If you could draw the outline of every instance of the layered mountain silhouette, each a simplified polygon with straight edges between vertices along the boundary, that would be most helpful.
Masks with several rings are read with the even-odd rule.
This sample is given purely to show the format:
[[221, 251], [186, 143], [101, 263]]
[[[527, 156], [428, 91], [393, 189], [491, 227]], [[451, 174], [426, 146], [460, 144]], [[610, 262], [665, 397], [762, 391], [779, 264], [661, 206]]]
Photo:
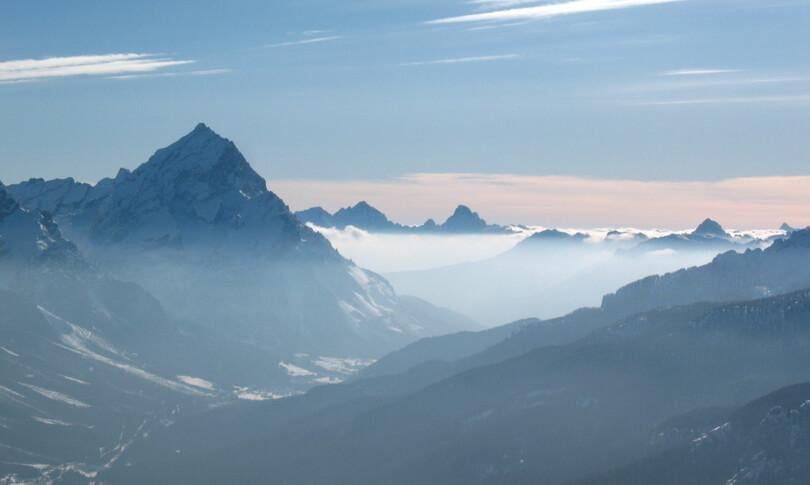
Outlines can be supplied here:
[[675, 305], [699, 301], [726, 301], [761, 297], [806, 287], [810, 287], [810, 269], [807, 257], [810, 253], [810, 230], [794, 231], [788, 238], [777, 240], [767, 249], [750, 249], [743, 253], [731, 251], [719, 255], [709, 264], [659, 276], [652, 276], [633, 283], [604, 298], [602, 306], [606, 311], [623, 314], [647, 310], [664, 305]]
[[[796, 231], [787, 239], [777, 241], [767, 249], [752, 249], [743, 253], [729, 252], [719, 255], [707, 264], [638, 280], [604, 296], [600, 307], [579, 310], [563, 317], [532, 321], [525, 321], [523, 325], [505, 327], [472, 334], [465, 332], [417, 342], [385, 357], [364, 371], [369, 375], [401, 372], [429, 361], [458, 361], [465, 368], [516, 356], [538, 346], [567, 344], [615, 321], [642, 312], [658, 308], [712, 301], [725, 302], [758, 298], [786, 293], [810, 287], [810, 230]], [[463, 361], [478, 352], [477, 360]]]
[[655, 238], [651, 238], [642, 242], [633, 249], [637, 251], [670, 250], [683, 250], [709, 248], [720, 250], [734, 249], [738, 248], [743, 249], [748, 241], [738, 241], [717, 222], [711, 219], [705, 219], [694, 231], [687, 233], [677, 233]]
[[[807, 377], [810, 301], [808, 290], [755, 301], [725, 304], [702, 303], [644, 313], [619, 320], [580, 339], [561, 346], [541, 345], [508, 359], [455, 372], [430, 363], [403, 373], [314, 391], [292, 403], [255, 407], [248, 421], [269, 423], [264, 430], [236, 422], [233, 411], [223, 410], [184, 424], [133, 447], [131, 467], [119, 468], [108, 477], [132, 483], [160, 480], [189, 484], [201, 479], [253, 482], [270, 473], [279, 480], [297, 480], [318, 483], [567, 483], [637, 460], [649, 453], [661, 423], [698, 410], [738, 405]], [[206, 439], [224, 427], [239, 430], [222, 441]], [[781, 413], [762, 413], [792, 419], [795, 402]], [[782, 456], [786, 463], [800, 464], [795, 454]], [[782, 428], [774, 436], [790, 437], [789, 428]], [[442, 376], [436, 381], [423, 377], [431, 372]], [[180, 455], [170, 453], [170, 449], [183, 449]], [[319, 467], [304, 466], [314, 459]]]
[[320, 227], [344, 229], [351, 226], [371, 232], [390, 233], [403, 233], [476, 234], [487, 233], [494, 234], [501, 233], [506, 234], [514, 232], [510, 228], [503, 226], [488, 224], [480, 215], [464, 205], [459, 205], [443, 224], [437, 224], [432, 218], [419, 226], [407, 226], [392, 221], [383, 213], [364, 200], [351, 207], [343, 208], [332, 214], [320, 207], [316, 207], [296, 212], [296, 216], [304, 222], [313, 224]]

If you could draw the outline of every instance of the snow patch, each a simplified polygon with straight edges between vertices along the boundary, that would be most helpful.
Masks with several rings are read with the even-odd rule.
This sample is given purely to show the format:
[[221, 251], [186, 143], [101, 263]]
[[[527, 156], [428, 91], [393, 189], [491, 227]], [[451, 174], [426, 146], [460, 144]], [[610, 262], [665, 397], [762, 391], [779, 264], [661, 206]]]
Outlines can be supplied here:
[[14, 357], [19, 357], [20, 355], [4, 347], [0, 346], [0, 350], [1, 350], [10, 355]]
[[316, 376], [317, 374], [311, 371], [301, 367], [282, 361], [278, 365], [286, 370], [287, 374], [292, 377], [301, 377]]
[[322, 384], [332, 385], [330, 384], [339, 384], [345, 381], [342, 379], [336, 377], [332, 377], [326, 376], [325, 377], [320, 377], [313, 380], [317, 383]]
[[248, 387], [234, 386], [234, 393], [238, 399], [252, 401], [261, 401], [281, 399], [289, 396], [292, 394], [278, 394], [271, 391], [252, 389]]
[[89, 348], [90, 343], [104, 351], [126, 360], [130, 360], [108, 342], [90, 331], [61, 318], [38, 305], [39, 310], [51, 324], [62, 326], [65, 332], [60, 336], [62, 344], [55, 344], [59, 347], [88, 359], [103, 363], [145, 380], [178, 392], [182, 392], [199, 396], [209, 396], [211, 395], [193, 386], [158, 376], [150, 373], [126, 362], [121, 362], [112, 358], [94, 351]]
[[327, 371], [348, 375], [355, 373], [361, 369], [370, 365], [376, 361], [372, 359], [341, 358], [320, 356], [313, 364]]
[[201, 378], [183, 375], [176, 375], [177, 379], [182, 382], [191, 386], [210, 391], [214, 391], [215, 387], [213, 383]]
[[43, 424], [57, 426], [61, 426], [65, 427], [68, 426], [72, 426], [72, 424], [61, 420], [55, 419], [46, 418], [37, 416], [32, 416], [32, 419], [38, 422]]

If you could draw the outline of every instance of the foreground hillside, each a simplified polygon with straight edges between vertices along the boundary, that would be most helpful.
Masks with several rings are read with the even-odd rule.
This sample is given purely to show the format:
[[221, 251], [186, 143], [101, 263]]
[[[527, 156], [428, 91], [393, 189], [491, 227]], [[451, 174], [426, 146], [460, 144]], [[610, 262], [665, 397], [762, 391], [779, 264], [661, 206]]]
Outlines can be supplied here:
[[[694, 410], [741, 404], [782, 386], [807, 380], [810, 361], [810, 292], [803, 291], [773, 298], [733, 304], [698, 304], [650, 312], [627, 318], [568, 345], [538, 348], [519, 356], [454, 375], [416, 391], [389, 392], [375, 380], [313, 392], [298, 399], [294, 413], [283, 403], [253, 408], [242, 422], [229, 418], [227, 411], [172, 428], [132, 449], [132, 468], [114, 470], [110, 477], [135, 483], [154, 480], [190, 483], [204, 479], [257, 483], [271, 475], [286, 483], [535, 483], [560, 483], [627, 463], [645, 454], [658, 423]], [[225, 422], [230, 423], [228, 437], [215, 443], [214, 438]], [[419, 368], [402, 375], [376, 379], [406, 380], [419, 374]], [[171, 455], [168, 448], [180, 449], [183, 453]]]

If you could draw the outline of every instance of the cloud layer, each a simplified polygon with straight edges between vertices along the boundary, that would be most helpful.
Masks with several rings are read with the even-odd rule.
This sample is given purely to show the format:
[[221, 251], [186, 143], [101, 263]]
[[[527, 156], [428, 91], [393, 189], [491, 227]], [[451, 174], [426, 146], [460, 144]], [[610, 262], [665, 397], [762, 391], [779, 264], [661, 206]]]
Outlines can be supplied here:
[[101, 55], [90, 55], [14, 60], [0, 62], [0, 83], [21, 82], [29, 82], [49, 78], [94, 75], [115, 75], [151, 72], [171, 67], [190, 64], [196, 61], [181, 59], [176, 59], [166, 56], [144, 53], [117, 53]]
[[320, 180], [275, 180], [269, 186], [297, 210], [317, 205], [333, 210], [365, 199], [387, 213], [392, 219], [406, 223], [419, 223], [430, 217], [439, 219], [449, 214], [458, 203], [468, 204], [492, 222], [532, 224], [567, 227], [631, 226], [653, 228], [685, 229], [693, 227], [704, 218], [712, 216], [731, 228], [744, 229], [777, 227], [783, 220], [795, 225], [810, 225], [810, 176], [760, 177], [735, 178], [717, 181], [650, 181], [594, 179], [565, 176], [530, 176], [505, 174], [453, 173], [420, 173], [393, 180], [371, 181]]

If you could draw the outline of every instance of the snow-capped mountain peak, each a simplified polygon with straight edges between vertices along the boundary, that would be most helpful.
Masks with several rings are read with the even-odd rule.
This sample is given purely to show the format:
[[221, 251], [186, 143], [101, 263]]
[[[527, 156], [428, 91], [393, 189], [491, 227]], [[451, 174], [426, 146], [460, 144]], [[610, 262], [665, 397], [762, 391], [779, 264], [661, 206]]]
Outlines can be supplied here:
[[[261, 195], [267, 191], [265, 180], [253, 170], [232, 141], [220, 136], [201, 122], [189, 133], [167, 147], [159, 150], [145, 163], [138, 167], [130, 176], [136, 178], [142, 177], [170, 182], [174, 187], [179, 188], [186, 182], [202, 191], [202, 185], [208, 185], [211, 189], [220, 190], [237, 189], [244, 197], [251, 198]], [[119, 178], [128, 176], [125, 172], [119, 174]]]
[[91, 239], [99, 243], [126, 242], [142, 245], [186, 246], [204, 243], [221, 247], [224, 243], [257, 248], [269, 246], [282, 251], [304, 246], [298, 253], [323, 254], [331, 252], [328, 243], [298, 222], [281, 199], [267, 189], [265, 180], [254, 171], [232, 141], [220, 136], [202, 122], [189, 133], [170, 145], [157, 151], [149, 160], [131, 172], [121, 169], [114, 179], [106, 179], [95, 186], [93, 192], [100, 203], [86, 206], [80, 221], [89, 226]]

